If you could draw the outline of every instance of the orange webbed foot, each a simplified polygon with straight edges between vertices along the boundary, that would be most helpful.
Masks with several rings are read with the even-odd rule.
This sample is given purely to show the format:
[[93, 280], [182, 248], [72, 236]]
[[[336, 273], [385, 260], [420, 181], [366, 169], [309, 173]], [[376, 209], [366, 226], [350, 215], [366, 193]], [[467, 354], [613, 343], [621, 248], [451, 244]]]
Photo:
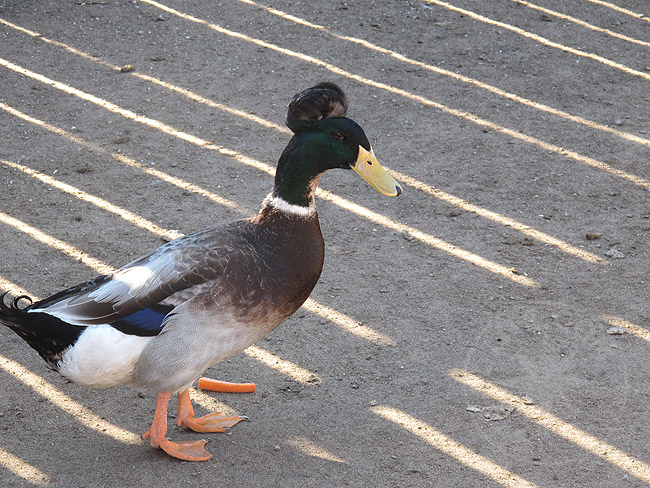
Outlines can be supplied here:
[[178, 394], [178, 412], [177, 425], [186, 428], [190, 429], [196, 432], [207, 433], [224, 432], [229, 428], [244, 420], [249, 420], [244, 416], [226, 416], [220, 412], [211, 413], [198, 418], [194, 416], [194, 411], [190, 399], [188, 389]]
[[171, 393], [163, 393], [157, 396], [157, 404], [153, 422], [150, 429], [141, 436], [144, 440], [148, 439], [152, 447], [156, 449], [161, 449], [172, 457], [187, 461], [205, 461], [210, 460], [213, 456], [203, 448], [208, 441], [203, 440], [195, 441], [187, 441], [173, 442], [165, 437], [167, 429], [167, 408]]
[[160, 448], [169, 455], [176, 458], [187, 461], [209, 461], [213, 456], [203, 448], [207, 442], [206, 440], [192, 441], [178, 441], [174, 442], [164, 437], [160, 442]]

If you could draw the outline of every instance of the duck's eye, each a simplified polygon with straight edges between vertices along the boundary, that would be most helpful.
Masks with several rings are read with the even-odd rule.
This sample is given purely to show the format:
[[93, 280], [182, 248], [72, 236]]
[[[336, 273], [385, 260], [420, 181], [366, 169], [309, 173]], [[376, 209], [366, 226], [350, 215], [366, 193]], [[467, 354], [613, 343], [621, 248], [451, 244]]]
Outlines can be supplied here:
[[336, 139], [342, 140], [345, 139], [345, 136], [341, 133], [337, 131], [332, 131], [332, 136]]

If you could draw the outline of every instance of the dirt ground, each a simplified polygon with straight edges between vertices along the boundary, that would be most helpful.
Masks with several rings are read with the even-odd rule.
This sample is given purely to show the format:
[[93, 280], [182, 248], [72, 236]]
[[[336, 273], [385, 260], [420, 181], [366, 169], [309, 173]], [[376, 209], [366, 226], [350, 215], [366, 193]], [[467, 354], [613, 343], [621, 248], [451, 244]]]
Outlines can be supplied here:
[[[65, 382], [10, 330], [0, 333], [0, 485], [8, 487], [192, 486], [435, 487], [638, 487], [650, 484], [650, 360], [649, 264], [650, 26], [648, 3], [641, 0], [537, 0], [534, 5], [507, 0], [292, 2], [164, 0], [164, 5], [146, 1], [0, 0], [0, 285], [43, 297], [98, 274], [102, 264], [117, 267], [161, 244], [166, 231], [192, 232], [253, 213], [271, 188], [272, 178], [249, 161], [274, 165], [290, 136], [282, 130], [286, 104], [294, 93], [325, 79], [344, 87], [350, 100], [349, 116], [363, 126], [381, 162], [409, 178], [399, 199], [382, 197], [351, 172], [330, 172], [320, 184], [336, 196], [318, 201], [327, 254], [323, 276], [311, 297], [322, 307], [303, 308], [251, 351], [209, 370], [211, 378], [258, 383], [255, 394], [194, 394], [202, 413], [213, 405], [251, 417], [225, 434], [208, 434], [212, 462], [184, 463], [153, 450], [135, 436], [148, 428], [156, 404], [127, 387], [94, 391]], [[170, 438], [189, 439], [201, 436], [175, 428], [170, 417]]]

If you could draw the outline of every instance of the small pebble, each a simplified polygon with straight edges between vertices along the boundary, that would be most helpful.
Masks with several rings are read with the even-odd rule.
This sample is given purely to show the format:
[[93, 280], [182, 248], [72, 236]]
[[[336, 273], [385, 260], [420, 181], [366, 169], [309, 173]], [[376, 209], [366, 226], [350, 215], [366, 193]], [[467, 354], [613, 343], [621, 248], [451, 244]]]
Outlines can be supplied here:
[[120, 70], [122, 73], [131, 72], [135, 70], [135, 66], [133, 65], [125, 65], [120, 68]]
[[621, 259], [625, 257], [625, 256], [620, 250], [613, 248], [605, 252], [604, 254], [609, 257], [616, 259]]
[[587, 233], [586, 235], [586, 239], [589, 240], [596, 240], [602, 237], [602, 233]]
[[610, 335], [622, 335], [625, 333], [625, 329], [622, 327], [611, 327], [607, 329], [607, 333]]
[[488, 407], [483, 407], [481, 411], [484, 419], [488, 421], [499, 421], [504, 420], [510, 416], [514, 409], [514, 407], [507, 407], [499, 405], [498, 406]]
[[407, 241], [412, 242], [415, 240], [415, 237], [411, 235], [409, 231], [405, 229], [401, 232], [402, 235]]

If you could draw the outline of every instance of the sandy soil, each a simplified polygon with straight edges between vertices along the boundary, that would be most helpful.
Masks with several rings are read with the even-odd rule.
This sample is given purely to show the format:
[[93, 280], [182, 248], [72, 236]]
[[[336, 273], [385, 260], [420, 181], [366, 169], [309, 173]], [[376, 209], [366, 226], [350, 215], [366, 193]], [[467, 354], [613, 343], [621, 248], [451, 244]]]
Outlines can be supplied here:
[[[294, 93], [321, 80], [335, 80], [349, 93], [351, 117], [364, 127], [382, 163], [413, 179], [399, 199], [383, 198], [350, 172], [330, 172], [320, 186], [389, 220], [371, 219], [342, 207], [339, 200], [318, 202], [327, 248], [326, 267], [312, 299], [345, 316], [328, 317], [303, 309], [257, 346], [271, 355], [273, 366], [244, 354], [209, 371], [213, 378], [258, 383], [254, 395], [212, 394], [197, 407], [204, 413], [213, 404], [251, 417], [225, 434], [210, 434], [211, 463], [182, 463], [153, 450], [135, 436], [148, 428], [155, 402], [128, 389], [90, 390], [71, 384], [47, 369], [39, 357], [7, 329], [0, 336], [0, 469], [3, 486], [97, 487], [102, 486], [233, 486], [640, 487], [650, 483], [650, 425], [646, 420], [650, 388], [648, 284], [649, 240], [650, 23], [628, 12], [650, 14], [643, 0], [578, 1], [538, 0], [544, 11], [510, 1], [425, 1], [273, 2], [272, 6], [299, 19], [283, 18], [253, 2], [167, 1], [170, 11], [144, 1], [1, 1], [0, 50], [0, 231], [2, 287], [42, 297], [98, 274], [100, 264], [117, 267], [161, 244], [163, 237], [116, 214], [117, 210], [52, 184], [63, 182], [168, 230], [188, 233], [254, 212], [271, 187], [270, 175], [227, 154], [230, 150], [273, 166], [290, 136], [281, 130], [286, 104]], [[199, 187], [234, 203], [230, 208], [198, 192]], [[57, 248], [54, 241], [86, 253], [82, 260]], [[384, 53], [341, 36], [361, 39], [399, 54]], [[166, 174], [197, 186], [182, 188], [162, 179]], [[174, 439], [200, 436], [169, 427]], [[287, 371], [280, 359], [303, 369]], [[328, 27], [324, 31], [297, 19]]]

